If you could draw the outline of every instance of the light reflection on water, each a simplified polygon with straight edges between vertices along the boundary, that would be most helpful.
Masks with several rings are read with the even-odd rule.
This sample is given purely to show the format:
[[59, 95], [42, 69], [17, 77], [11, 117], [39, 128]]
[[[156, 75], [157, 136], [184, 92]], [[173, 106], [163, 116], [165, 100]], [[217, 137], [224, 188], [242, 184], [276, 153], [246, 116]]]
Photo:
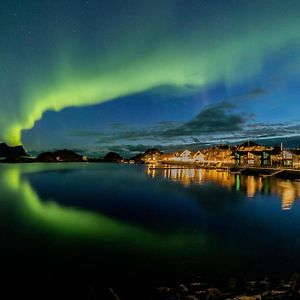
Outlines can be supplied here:
[[[31, 269], [47, 269], [53, 271], [74, 269], [86, 272], [101, 270], [106, 277], [123, 279], [125, 274], [127, 278], [168, 278], [205, 272], [206, 274], [259, 273], [294, 272], [300, 269], [300, 241], [297, 237], [300, 230], [300, 206], [294, 200], [299, 198], [299, 182], [281, 180], [274, 178], [261, 178], [234, 175], [229, 173], [196, 169], [159, 169], [153, 170], [144, 166], [108, 164], [33, 164], [31, 165], [0, 165], [0, 210], [1, 214], [0, 231], [0, 262], [2, 267], [10, 270]], [[280, 207], [293, 209], [283, 212]]]
[[252, 198], [259, 194], [264, 195], [273, 195], [281, 197], [281, 206], [282, 210], [288, 210], [292, 208], [295, 201], [300, 199], [300, 181], [296, 180], [286, 180], [273, 177], [252, 176], [246, 175], [233, 174], [229, 171], [212, 169], [186, 168], [181, 166], [171, 165], [160, 168], [157, 168], [153, 165], [148, 165], [147, 169], [147, 173], [151, 178], [162, 177], [181, 183], [186, 187], [190, 186], [192, 184], [202, 184], [206, 182], [214, 182], [230, 190], [234, 189], [239, 192], [240, 191], [244, 192], [248, 198]]

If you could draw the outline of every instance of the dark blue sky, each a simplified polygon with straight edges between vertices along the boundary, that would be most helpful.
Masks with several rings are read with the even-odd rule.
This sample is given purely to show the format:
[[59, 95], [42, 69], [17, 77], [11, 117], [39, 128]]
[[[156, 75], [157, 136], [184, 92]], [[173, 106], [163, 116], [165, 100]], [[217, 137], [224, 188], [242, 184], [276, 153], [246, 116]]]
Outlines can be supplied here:
[[1, 1], [0, 8], [1, 55], [0, 84], [0, 139], [12, 144], [23, 143], [29, 151], [38, 151], [56, 148], [77, 148], [89, 153], [112, 149], [127, 150], [134, 146], [163, 146], [183, 144], [234, 141], [241, 139], [284, 138], [299, 135], [299, 126], [300, 14], [300, 3], [293, 1], [264, 0], [260, 1], [233, 0], [223, 1], [177, 0], [155, 1], [91, 1], [18, 1]]

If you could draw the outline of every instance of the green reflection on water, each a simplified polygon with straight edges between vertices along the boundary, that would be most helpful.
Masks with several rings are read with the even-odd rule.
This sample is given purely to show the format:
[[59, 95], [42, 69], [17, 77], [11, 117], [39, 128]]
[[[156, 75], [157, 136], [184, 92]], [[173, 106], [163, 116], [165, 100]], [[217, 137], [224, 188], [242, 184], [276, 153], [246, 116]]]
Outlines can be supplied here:
[[[200, 183], [205, 180], [218, 179], [222, 186], [220, 193], [212, 194], [213, 188], [209, 190], [209, 194], [197, 193], [192, 189], [183, 188], [179, 189], [180, 185], [176, 185], [179, 191], [188, 191], [193, 196], [192, 200], [185, 192], [183, 201], [198, 201], [204, 205], [199, 205], [199, 218], [203, 218], [204, 226], [200, 225], [192, 231], [185, 231], [179, 227], [171, 231], [161, 231], [137, 225], [112, 217], [84, 209], [60, 205], [53, 199], [41, 199], [29, 181], [29, 173], [37, 173], [43, 177], [43, 172], [54, 171], [79, 170], [90, 171], [100, 169], [105, 172], [118, 172], [126, 166], [115, 166], [105, 169], [104, 165], [90, 164], [40, 164], [6, 165], [2, 164], [0, 168], [0, 188], [1, 192], [0, 209], [17, 217], [12, 221], [8, 219], [7, 222], [17, 222], [10, 227], [26, 228], [24, 234], [35, 238], [28, 241], [32, 244], [33, 251], [39, 251], [39, 243], [43, 243], [45, 254], [42, 261], [54, 253], [63, 261], [72, 252], [75, 256], [70, 259], [71, 264], [85, 263], [85, 257], [90, 255], [89, 261], [94, 262], [94, 256], [101, 268], [107, 262], [117, 269], [126, 259], [128, 263], [123, 269], [126, 273], [128, 265], [142, 271], [157, 276], [157, 272], [171, 276], [177, 274], [195, 274], [209, 270], [210, 272], [237, 271], [244, 270], [245, 260], [253, 269], [261, 267], [260, 256], [264, 254], [258, 249], [261, 241], [249, 240], [240, 235], [239, 231], [225, 226], [231, 220], [226, 218], [226, 206], [225, 214], [213, 205], [208, 205], [215, 201], [222, 204], [225, 200], [220, 195], [226, 194], [230, 198], [235, 195], [226, 193], [226, 189], [234, 186], [235, 182], [233, 177], [221, 172], [191, 171], [186, 172], [182, 170], [176, 171], [172, 170], [164, 176], [180, 182], [182, 176], [184, 185]], [[241, 190], [246, 186], [252, 196], [254, 181], [241, 176], [240, 180]], [[238, 208], [232, 198], [228, 213]], [[221, 223], [216, 221], [219, 216], [224, 218]], [[129, 171], [137, 166], [127, 166]], [[214, 230], [215, 224], [219, 224], [218, 230]], [[146, 169], [137, 171], [148, 173]], [[13, 236], [14, 228], [9, 235]], [[85, 175], [82, 171], [83, 181]], [[236, 216], [240, 223], [239, 216]], [[113, 176], [108, 179], [113, 180]], [[268, 227], [265, 223], [266, 231]]]
[[[208, 237], [201, 233], [193, 234], [180, 233], [176, 234], [158, 234], [151, 232], [139, 227], [127, 224], [100, 214], [73, 208], [68, 208], [60, 205], [50, 199], [47, 201], [42, 201], [32, 187], [23, 174], [48, 170], [66, 169], [66, 165], [49, 165], [36, 164], [32, 165], [2, 165], [0, 175], [0, 187], [2, 195], [2, 200], [11, 201], [13, 198], [14, 209], [18, 210], [18, 214], [24, 223], [36, 226], [41, 226], [52, 233], [70, 238], [70, 236], [78, 236], [84, 239], [98, 239], [102, 242], [112, 242], [125, 240], [136, 247], [150, 251], [157, 250], [165, 252], [171, 255], [181, 253], [185, 248], [187, 244], [193, 244], [196, 249], [200, 250], [202, 244], [208, 245]], [[79, 168], [81, 167], [71, 163], [68, 168]]]
[[236, 190], [239, 191], [240, 191], [240, 177], [238, 174], [236, 177]]

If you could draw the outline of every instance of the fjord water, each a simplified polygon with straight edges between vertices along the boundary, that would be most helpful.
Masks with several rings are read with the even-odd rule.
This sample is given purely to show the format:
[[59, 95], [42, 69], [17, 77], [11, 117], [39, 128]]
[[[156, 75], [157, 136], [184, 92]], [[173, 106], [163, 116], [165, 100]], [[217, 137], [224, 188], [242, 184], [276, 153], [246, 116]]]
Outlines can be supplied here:
[[66, 164], [46, 164], [0, 165], [0, 208], [1, 216], [0, 239], [1, 243], [0, 254], [2, 271], [17, 273], [47, 272], [51, 273], [72, 272], [87, 274], [97, 274], [108, 280], [137, 280], [141, 281], [189, 278], [197, 275], [212, 276], [261, 276], [270, 275], [287, 276], [299, 270], [300, 260], [300, 208], [299, 204], [300, 182], [280, 179], [236, 175], [215, 170], [183, 169], [179, 168], [154, 170], [146, 166], [111, 164], [70, 163]]

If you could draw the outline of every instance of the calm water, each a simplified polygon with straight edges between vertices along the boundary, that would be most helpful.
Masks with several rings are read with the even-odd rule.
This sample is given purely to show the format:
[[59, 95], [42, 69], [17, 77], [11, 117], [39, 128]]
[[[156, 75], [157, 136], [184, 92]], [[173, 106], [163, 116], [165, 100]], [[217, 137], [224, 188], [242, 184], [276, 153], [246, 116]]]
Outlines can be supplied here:
[[165, 170], [152, 170], [145, 166], [109, 164], [47, 164], [9, 165], [1, 164], [0, 169], [0, 249], [1, 269], [11, 272], [75, 272], [89, 274], [95, 273], [109, 280], [127, 279], [152, 280], [185, 278], [201, 274], [226, 276], [237, 275], [256, 276], [268, 274], [284, 276], [300, 270], [300, 182], [248, 176], [231, 175], [226, 172], [175, 169]]

